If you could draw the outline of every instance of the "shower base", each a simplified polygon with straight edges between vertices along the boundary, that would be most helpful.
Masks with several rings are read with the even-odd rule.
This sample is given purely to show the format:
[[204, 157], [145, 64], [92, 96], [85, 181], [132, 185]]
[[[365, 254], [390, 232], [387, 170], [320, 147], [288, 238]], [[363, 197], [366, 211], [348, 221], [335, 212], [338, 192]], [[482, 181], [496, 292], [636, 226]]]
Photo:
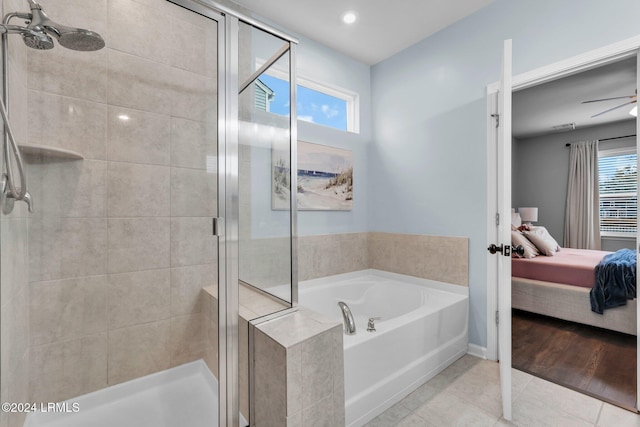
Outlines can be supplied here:
[[[65, 402], [69, 412], [35, 412], [28, 415], [23, 427], [173, 427], [177, 426], [192, 427], [211, 427], [218, 424], [218, 382], [203, 360], [193, 362], [70, 399]], [[247, 426], [242, 418], [240, 426]], [[76, 403], [77, 412], [72, 412]]]

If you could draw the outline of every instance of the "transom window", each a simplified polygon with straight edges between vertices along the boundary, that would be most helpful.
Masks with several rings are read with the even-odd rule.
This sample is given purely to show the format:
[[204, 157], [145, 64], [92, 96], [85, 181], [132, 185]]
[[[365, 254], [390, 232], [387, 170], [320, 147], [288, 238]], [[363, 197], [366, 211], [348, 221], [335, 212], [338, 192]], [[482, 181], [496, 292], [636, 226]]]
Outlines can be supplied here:
[[[342, 90], [333, 88], [298, 77], [297, 94], [297, 120], [305, 121], [334, 128], [340, 130], [359, 133], [358, 109], [358, 98], [357, 94]], [[289, 82], [271, 74], [278, 74], [277, 70], [270, 70], [270, 74], [262, 74], [255, 84], [256, 98], [256, 108], [273, 113], [285, 116], [289, 116]]]
[[623, 236], [634, 237], [637, 229], [637, 154], [635, 148], [600, 151], [598, 160], [599, 176], [599, 194], [600, 200], [599, 211], [601, 236]]

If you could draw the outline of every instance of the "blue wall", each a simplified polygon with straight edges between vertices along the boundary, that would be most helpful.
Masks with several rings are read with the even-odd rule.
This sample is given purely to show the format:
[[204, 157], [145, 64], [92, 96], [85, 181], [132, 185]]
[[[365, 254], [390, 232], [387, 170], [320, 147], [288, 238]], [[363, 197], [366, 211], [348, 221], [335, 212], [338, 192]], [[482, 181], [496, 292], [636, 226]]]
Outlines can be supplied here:
[[371, 139], [371, 102], [370, 67], [311, 40], [301, 37], [297, 52], [297, 71], [299, 76], [352, 91], [360, 94], [360, 133], [356, 134], [298, 120], [298, 140], [322, 144], [352, 150], [354, 155], [354, 206], [352, 211], [300, 211], [298, 215], [298, 228], [299, 236], [351, 232], [363, 232], [368, 230], [368, 222], [367, 209], [369, 205], [367, 184], [368, 168], [367, 152]]
[[470, 342], [486, 347], [486, 123], [486, 86], [499, 79], [503, 39], [513, 38], [514, 75], [640, 34], [640, 2], [633, 0], [600, 1], [596, 0], [498, 0], [487, 7], [390, 58], [372, 67], [371, 83], [373, 122], [373, 142], [368, 153], [368, 222], [370, 231], [466, 236], [470, 238]]

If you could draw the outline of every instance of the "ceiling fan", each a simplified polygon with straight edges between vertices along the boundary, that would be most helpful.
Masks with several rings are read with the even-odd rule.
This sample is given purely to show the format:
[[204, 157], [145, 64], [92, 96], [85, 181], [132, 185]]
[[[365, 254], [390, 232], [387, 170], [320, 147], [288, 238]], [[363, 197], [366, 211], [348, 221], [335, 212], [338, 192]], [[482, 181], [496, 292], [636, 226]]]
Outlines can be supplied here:
[[631, 104], [637, 103], [637, 88], [634, 95], [616, 97], [599, 99], [584, 101], [583, 100], [582, 104], [598, 102], [614, 100], [621, 99], [631, 99], [631, 101], [621, 104], [591, 116], [591, 118], [594, 118], [615, 110]]

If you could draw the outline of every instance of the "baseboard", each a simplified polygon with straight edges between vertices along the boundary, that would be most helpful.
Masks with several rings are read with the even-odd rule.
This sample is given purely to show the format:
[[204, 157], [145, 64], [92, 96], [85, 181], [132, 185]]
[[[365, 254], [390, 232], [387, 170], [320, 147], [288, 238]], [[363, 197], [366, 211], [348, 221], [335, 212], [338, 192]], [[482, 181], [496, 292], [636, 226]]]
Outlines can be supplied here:
[[469, 344], [467, 354], [484, 359], [486, 359], [487, 352], [487, 348], [486, 347], [482, 347], [478, 345], [473, 344]]

